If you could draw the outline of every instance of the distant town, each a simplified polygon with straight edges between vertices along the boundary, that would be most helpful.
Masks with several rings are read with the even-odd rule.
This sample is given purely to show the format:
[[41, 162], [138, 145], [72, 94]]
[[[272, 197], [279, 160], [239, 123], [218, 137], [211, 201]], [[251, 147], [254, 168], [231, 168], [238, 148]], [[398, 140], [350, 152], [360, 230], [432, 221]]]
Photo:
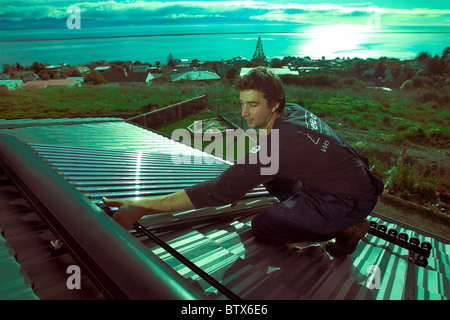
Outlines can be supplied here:
[[247, 73], [250, 69], [260, 65], [268, 66], [277, 74], [291, 78], [313, 73], [322, 73], [334, 75], [365, 83], [368, 86], [377, 86], [394, 89], [407, 85], [421, 71], [426, 75], [432, 76], [436, 75], [448, 77], [450, 73], [450, 47], [446, 47], [441, 55], [432, 56], [426, 52], [418, 53], [414, 59], [408, 60], [401, 60], [394, 58], [381, 57], [377, 59], [368, 59], [337, 57], [333, 59], [312, 59], [308, 56], [300, 57], [289, 56], [282, 58], [267, 59], [262, 48], [260, 37], [252, 59], [239, 56], [228, 60], [214, 61], [203, 61], [178, 58], [169, 53], [167, 60], [163, 62], [157, 61], [153, 64], [139, 61], [107, 61], [101, 60], [79, 65], [69, 65], [65, 63], [59, 63], [55, 65], [47, 65], [37, 61], [30, 66], [23, 66], [19, 63], [4, 65], [3, 72], [0, 76], [0, 92], [7, 92], [19, 89], [41, 89], [53, 87], [70, 87], [86, 85], [123, 84], [147, 84], [165, 82], [188, 81], [215, 81], [223, 79], [233, 80], [238, 76]]

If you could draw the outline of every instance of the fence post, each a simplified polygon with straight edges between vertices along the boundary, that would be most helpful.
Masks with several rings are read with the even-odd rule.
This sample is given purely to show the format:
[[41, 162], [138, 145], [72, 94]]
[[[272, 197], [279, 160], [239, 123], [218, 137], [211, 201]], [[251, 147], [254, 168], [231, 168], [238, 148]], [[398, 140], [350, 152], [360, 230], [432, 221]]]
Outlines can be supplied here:
[[147, 117], [144, 113], [143, 118], [143, 123], [145, 127], [149, 127], [147, 125]]

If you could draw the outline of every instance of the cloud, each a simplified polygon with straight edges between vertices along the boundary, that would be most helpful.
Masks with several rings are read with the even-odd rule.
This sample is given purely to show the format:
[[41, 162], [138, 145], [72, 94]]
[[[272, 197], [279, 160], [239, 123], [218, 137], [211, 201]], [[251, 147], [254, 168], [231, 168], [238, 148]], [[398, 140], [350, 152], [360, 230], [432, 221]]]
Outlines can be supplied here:
[[354, 5], [356, 4], [339, 5], [326, 3], [309, 5], [295, 4], [290, 3], [283, 5], [273, 5], [270, 11], [262, 15], [256, 15], [249, 17], [252, 19], [266, 21], [282, 21], [317, 24], [365, 24], [367, 20], [376, 17], [383, 21], [382, 24], [387, 25], [437, 25], [450, 26], [450, 9], [444, 9], [415, 8], [407, 9], [400, 9], [381, 7], [368, 3]]
[[[76, 1], [67, 1], [58, 0], [54, 1], [32, 0], [18, 0], [14, 1], [2, 0], [2, 9], [0, 13], [0, 20], [20, 21], [46, 19], [47, 18], [64, 19], [68, 17], [67, 9], [71, 4], [80, 7], [83, 18], [106, 22], [123, 21], [127, 20], [133, 23], [133, 20], [166, 19], [191, 18], [220, 17], [232, 16], [236, 17], [239, 12], [245, 13], [245, 10], [258, 10], [266, 3], [255, 1], [154, 1], [132, 0]], [[241, 15], [240, 17], [248, 18], [248, 16]]]

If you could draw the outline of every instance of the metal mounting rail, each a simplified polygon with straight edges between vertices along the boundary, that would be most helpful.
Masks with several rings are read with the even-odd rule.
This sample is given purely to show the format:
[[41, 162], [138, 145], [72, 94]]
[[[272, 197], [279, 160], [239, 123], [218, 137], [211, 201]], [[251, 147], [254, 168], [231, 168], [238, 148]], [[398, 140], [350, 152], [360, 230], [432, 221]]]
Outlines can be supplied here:
[[[241, 298], [210, 275], [202, 269], [171, 246], [157, 236], [151, 231], [138, 222], [136, 222], [133, 226], [136, 231], [140, 232], [153, 241], [162, 248], [190, 269], [200, 277], [211, 285], [218, 290], [218, 291], [231, 300], [242, 300]], [[106, 206], [102, 209], [111, 217], [114, 213], [109, 207]]]
[[165, 242], [159, 238], [146, 228], [139, 223], [135, 223], [134, 226], [136, 231], [140, 231], [144, 233], [148, 237], [173, 256], [211, 285], [218, 290], [218, 291], [231, 300], [241, 300], [241, 298], [233, 292], [196, 265], [191, 261], [185, 257]]
[[0, 164], [4, 170], [36, 212], [56, 236], [62, 239], [67, 249], [77, 262], [103, 292], [106, 298], [115, 299], [160, 299], [185, 300], [208, 299], [205, 295], [170, 268], [163, 263], [159, 259], [90, 200], [81, 193], [60, 175], [52, 169], [25, 145], [12, 136], [0, 134]]

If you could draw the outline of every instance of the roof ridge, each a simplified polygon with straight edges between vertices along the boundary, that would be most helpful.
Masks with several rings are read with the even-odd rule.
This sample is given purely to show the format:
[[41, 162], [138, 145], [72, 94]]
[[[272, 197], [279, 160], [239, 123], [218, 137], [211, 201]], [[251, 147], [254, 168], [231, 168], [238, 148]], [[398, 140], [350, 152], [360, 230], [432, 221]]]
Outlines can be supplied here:
[[111, 122], [125, 121], [121, 118], [107, 117], [96, 117], [94, 118], [53, 118], [33, 119], [29, 118], [23, 119], [14, 119], [10, 120], [6, 119], [0, 119], [0, 129], [11, 129], [31, 127], [55, 126], [58, 125], [73, 125], [90, 123]]

